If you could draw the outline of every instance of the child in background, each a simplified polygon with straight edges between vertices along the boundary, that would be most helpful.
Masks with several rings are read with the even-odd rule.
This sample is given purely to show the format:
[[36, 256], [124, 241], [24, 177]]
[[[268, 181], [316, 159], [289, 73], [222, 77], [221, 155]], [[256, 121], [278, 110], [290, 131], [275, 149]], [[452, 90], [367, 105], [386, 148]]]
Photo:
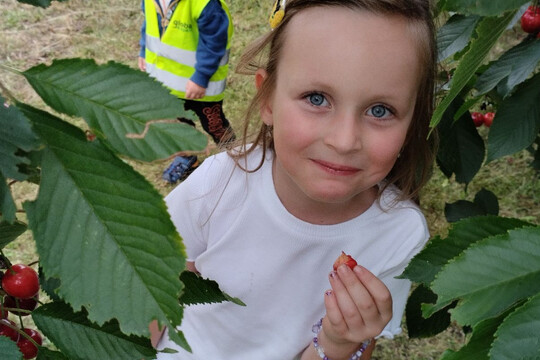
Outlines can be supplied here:
[[[172, 93], [185, 100], [185, 109], [194, 111], [200, 119], [202, 127], [216, 143], [225, 142], [234, 139], [234, 134], [223, 111], [223, 94], [225, 89], [231, 38], [233, 33], [233, 27], [227, 4], [222, 0], [142, 0], [142, 8], [146, 18], [142, 26], [140, 44], [141, 48], [138, 63], [140, 70], [145, 71], [171, 89]], [[177, 156], [163, 174], [163, 179], [173, 184], [185, 178], [196, 164], [197, 156]], [[180, 121], [195, 126], [192, 121], [178, 118]]]
[[[186, 246], [189, 269], [217, 281], [222, 290], [246, 303], [246, 307], [228, 303], [186, 306], [180, 328], [194, 352], [187, 353], [163, 334], [157, 349], [174, 348], [179, 353], [159, 353], [158, 359], [313, 360], [369, 359], [379, 336], [391, 338], [401, 332], [401, 322], [410, 287], [409, 280], [397, 279], [413, 256], [423, 247], [429, 236], [425, 219], [415, 201], [429, 176], [435, 153], [435, 135], [428, 136], [433, 104], [435, 57], [434, 30], [429, 0], [291, 0], [281, 1], [279, 8], [284, 11], [282, 20], [275, 28], [248, 48], [239, 64], [239, 72], [254, 74], [257, 93], [248, 111], [242, 146], [207, 158], [190, 176], [166, 197], [169, 212]], [[359, 262], [353, 269], [343, 265], [332, 271], [332, 264], [343, 250]], [[260, 114], [260, 128], [249, 140], [251, 117]]]

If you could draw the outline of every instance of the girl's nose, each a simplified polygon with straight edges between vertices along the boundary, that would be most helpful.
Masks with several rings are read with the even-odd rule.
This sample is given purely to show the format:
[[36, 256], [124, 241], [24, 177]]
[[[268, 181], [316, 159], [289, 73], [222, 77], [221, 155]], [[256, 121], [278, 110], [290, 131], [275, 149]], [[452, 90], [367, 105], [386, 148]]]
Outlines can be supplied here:
[[359, 120], [355, 114], [336, 114], [332, 120], [328, 124], [327, 128], [325, 129], [324, 142], [327, 145], [333, 148], [339, 153], [343, 153], [360, 150], [362, 146], [359, 128]]

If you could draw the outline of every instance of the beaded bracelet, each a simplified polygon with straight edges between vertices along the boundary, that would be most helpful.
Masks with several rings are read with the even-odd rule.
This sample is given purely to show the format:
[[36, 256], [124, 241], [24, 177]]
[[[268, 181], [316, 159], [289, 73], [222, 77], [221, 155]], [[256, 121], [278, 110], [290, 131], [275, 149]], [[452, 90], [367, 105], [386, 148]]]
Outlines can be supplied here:
[[[318, 339], [318, 335], [322, 327], [322, 317], [317, 323], [312, 326], [312, 332], [316, 334], [313, 339], [313, 343], [314, 347], [318, 354], [321, 359], [326, 360], [331, 360], [325, 355], [323, 347], [319, 344]], [[356, 352], [352, 354], [349, 360], [359, 360], [364, 352], [371, 341], [367, 340], [367, 341], [363, 342], [360, 347]]]

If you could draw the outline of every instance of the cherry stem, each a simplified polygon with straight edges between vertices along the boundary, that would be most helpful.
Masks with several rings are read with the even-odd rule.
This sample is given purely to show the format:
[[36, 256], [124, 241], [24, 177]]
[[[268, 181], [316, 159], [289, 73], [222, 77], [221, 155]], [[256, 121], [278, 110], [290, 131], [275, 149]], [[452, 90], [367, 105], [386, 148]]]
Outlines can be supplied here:
[[1, 258], [5, 261], [7, 266], [10, 270], [12, 265], [11, 263], [7, 257], [4, 253], [2, 249], [0, 249], [0, 254]]
[[34, 261], [28, 264], [29, 268], [30, 267], [34, 265], [39, 263], [39, 260], [35, 260], [37, 261]]
[[8, 322], [6, 322], [2, 324], [16, 331], [21, 335], [32, 342], [37, 348], [41, 347], [33, 338], [24, 331]]
[[19, 308], [12, 308], [3, 306], [2, 308], [6, 311], [11, 311], [12, 313], [16, 312], [29, 313], [27, 314], [33, 313], [31, 312], [33, 311]]

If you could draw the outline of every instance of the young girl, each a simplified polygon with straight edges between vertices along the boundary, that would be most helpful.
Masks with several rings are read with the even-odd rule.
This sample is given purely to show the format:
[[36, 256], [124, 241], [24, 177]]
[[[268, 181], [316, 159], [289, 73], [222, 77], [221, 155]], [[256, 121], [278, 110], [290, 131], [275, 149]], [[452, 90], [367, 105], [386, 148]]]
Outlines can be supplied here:
[[[193, 350], [192, 354], [185, 352], [163, 335], [157, 349], [174, 348], [178, 353], [160, 353], [158, 359], [240, 359], [244, 360], [329, 359], [368, 359], [378, 336], [392, 337], [400, 333], [400, 325], [410, 286], [408, 281], [396, 278], [429, 237], [425, 220], [414, 200], [429, 174], [434, 154], [434, 135], [428, 136], [433, 100], [435, 57], [434, 31], [428, 0], [288, 0], [279, 2], [285, 16], [274, 29], [248, 49], [240, 64], [240, 71], [253, 70], [258, 91], [248, 113], [245, 135], [249, 133], [250, 114], [259, 113], [262, 124], [255, 140], [246, 141], [234, 151], [210, 157], [166, 198], [171, 216], [186, 246], [189, 269], [217, 281], [225, 292], [242, 300], [245, 308], [229, 302], [186, 307], [180, 328]], [[351, 254], [360, 264], [352, 269], [344, 265], [332, 272], [332, 264], [342, 251]]]

